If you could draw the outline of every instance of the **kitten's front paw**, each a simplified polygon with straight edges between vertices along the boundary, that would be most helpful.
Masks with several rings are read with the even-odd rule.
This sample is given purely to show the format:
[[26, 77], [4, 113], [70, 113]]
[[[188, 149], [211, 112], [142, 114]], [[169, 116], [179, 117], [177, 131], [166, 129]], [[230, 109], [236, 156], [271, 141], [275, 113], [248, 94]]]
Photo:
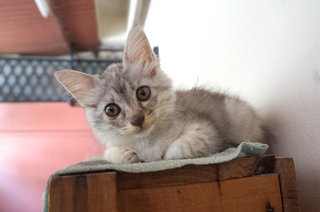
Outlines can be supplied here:
[[140, 161], [140, 160], [137, 154], [136, 153], [126, 149], [118, 147], [110, 147], [105, 150], [104, 157], [106, 160], [112, 163], [118, 164], [119, 163], [136, 163]]

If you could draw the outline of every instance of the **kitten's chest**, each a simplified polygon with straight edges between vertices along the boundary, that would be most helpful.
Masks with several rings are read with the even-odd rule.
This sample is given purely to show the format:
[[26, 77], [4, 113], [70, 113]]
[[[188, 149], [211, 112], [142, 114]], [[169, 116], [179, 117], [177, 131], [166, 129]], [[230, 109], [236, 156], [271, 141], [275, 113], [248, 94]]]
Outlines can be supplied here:
[[175, 122], [173, 126], [169, 128], [165, 131], [159, 131], [155, 134], [143, 140], [138, 141], [134, 142], [134, 146], [132, 146], [132, 150], [137, 153], [141, 160], [144, 161], [155, 161], [163, 159], [163, 157], [165, 153], [169, 147], [181, 134], [182, 133], [184, 124], [179, 122]]

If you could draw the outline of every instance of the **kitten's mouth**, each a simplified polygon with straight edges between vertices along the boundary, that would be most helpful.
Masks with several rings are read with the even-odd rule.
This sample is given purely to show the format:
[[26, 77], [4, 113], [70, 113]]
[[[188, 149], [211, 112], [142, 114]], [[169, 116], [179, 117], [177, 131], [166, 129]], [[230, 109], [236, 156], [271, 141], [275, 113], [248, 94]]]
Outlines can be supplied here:
[[135, 130], [134, 134], [137, 136], [145, 136], [149, 134], [152, 130], [152, 126], [148, 125], [146, 127], [145, 123], [144, 125], [140, 127], [136, 127]]
[[135, 133], [140, 134], [146, 132], [149, 128], [145, 126], [141, 126], [143, 127], [137, 127], [137, 132]]
[[129, 123], [128, 124], [128, 129], [129, 129], [128, 133], [132, 135], [140, 137], [147, 136], [151, 132], [153, 128], [153, 124], [154, 120], [149, 118], [147, 115], [146, 117], [142, 125], [143, 126], [136, 126]]

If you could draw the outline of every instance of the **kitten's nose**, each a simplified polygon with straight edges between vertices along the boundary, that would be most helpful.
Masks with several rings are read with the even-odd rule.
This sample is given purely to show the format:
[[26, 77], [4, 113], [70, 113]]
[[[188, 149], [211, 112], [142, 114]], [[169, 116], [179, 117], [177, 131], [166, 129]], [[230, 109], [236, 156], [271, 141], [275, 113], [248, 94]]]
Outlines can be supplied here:
[[129, 122], [132, 124], [132, 125], [142, 127], [144, 120], [144, 115], [139, 115], [141, 116], [134, 117], [132, 121]]

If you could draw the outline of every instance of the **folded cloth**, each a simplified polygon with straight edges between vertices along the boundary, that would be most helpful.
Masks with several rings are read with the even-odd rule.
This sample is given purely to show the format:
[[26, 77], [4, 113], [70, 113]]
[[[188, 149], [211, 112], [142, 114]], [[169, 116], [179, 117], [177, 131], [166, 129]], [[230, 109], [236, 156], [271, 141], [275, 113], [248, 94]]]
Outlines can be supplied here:
[[[151, 172], [172, 169], [181, 167], [187, 165], [202, 165], [223, 163], [237, 158], [244, 157], [249, 157], [258, 156], [264, 154], [268, 148], [268, 145], [266, 144], [251, 142], [243, 142], [236, 148], [232, 147], [227, 149], [222, 152], [216, 153], [209, 156], [205, 157], [190, 159], [168, 160], [163, 160], [151, 162], [145, 162], [129, 164], [112, 164], [107, 162], [100, 156], [87, 161], [81, 162], [77, 164], [69, 166], [65, 169], [58, 171], [51, 176], [58, 176], [74, 174], [79, 174], [105, 171], [112, 170], [135, 173], [146, 172]], [[45, 204], [44, 211], [47, 211], [47, 200], [50, 187], [49, 187], [48, 182], [45, 193]]]

